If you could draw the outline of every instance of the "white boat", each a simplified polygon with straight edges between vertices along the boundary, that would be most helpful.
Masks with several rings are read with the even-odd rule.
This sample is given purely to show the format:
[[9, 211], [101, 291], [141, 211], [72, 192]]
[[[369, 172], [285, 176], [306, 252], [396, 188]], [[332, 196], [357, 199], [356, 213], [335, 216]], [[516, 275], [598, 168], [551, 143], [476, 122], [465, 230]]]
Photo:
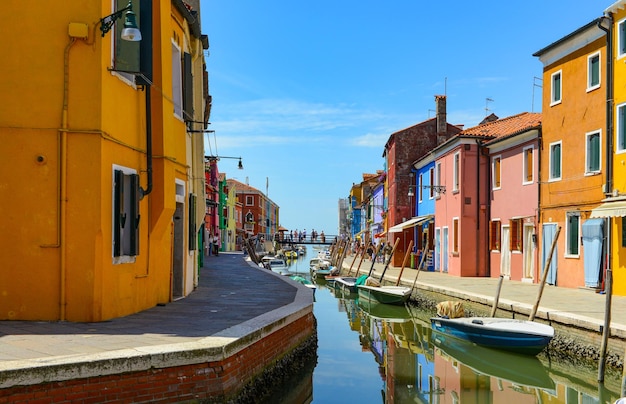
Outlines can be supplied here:
[[549, 325], [526, 320], [486, 317], [466, 317], [452, 318], [432, 317], [431, 322], [431, 327], [435, 331], [486, 347], [531, 355], [536, 355], [546, 347], [554, 336], [554, 329]]
[[268, 269], [281, 274], [285, 274], [289, 272], [289, 270], [288, 272], [289, 267], [285, 261], [285, 260], [278, 258], [274, 258], [268, 261]]
[[334, 277], [334, 284], [336, 288], [340, 288], [341, 289], [345, 292], [352, 293], [356, 293], [357, 291], [356, 280], [358, 279], [355, 277]]

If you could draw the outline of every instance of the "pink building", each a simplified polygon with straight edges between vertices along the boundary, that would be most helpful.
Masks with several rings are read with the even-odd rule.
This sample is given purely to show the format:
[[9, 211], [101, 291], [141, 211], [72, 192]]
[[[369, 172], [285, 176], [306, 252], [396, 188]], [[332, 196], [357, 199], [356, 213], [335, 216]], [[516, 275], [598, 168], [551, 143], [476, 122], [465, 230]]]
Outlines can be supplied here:
[[489, 233], [489, 248], [490, 275], [494, 277], [503, 276], [507, 279], [532, 282], [539, 278], [537, 271], [538, 263], [536, 239], [538, 218], [539, 198], [538, 170], [539, 166], [539, 136], [541, 128], [541, 114], [537, 113], [532, 114], [526, 113], [509, 118], [509, 124], [516, 124], [506, 131], [510, 134], [503, 133], [485, 144], [490, 156], [490, 179], [491, 191]]
[[447, 272], [452, 275], [466, 277], [491, 275], [489, 244], [489, 210], [492, 198], [491, 165], [489, 150], [485, 144], [497, 138], [509, 138], [537, 124], [540, 118], [539, 114], [522, 113], [511, 117], [489, 121], [475, 127], [464, 130], [433, 150], [435, 162], [435, 184], [445, 187], [436, 193], [435, 206], [435, 270]]

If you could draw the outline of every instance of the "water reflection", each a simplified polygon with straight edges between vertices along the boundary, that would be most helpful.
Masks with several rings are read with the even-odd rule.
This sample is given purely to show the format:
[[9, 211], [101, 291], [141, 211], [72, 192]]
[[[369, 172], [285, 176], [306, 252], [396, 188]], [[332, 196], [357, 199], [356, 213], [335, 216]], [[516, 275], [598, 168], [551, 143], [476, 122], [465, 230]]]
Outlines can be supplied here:
[[[433, 313], [414, 307], [385, 305], [359, 300], [357, 295], [333, 288], [323, 280], [314, 280], [318, 286], [314, 311], [318, 324], [318, 362], [312, 372], [301, 376], [305, 386], [312, 384], [312, 396], [302, 401], [281, 400], [272, 402], [286, 402], [343, 403], [348, 402], [373, 403], [613, 403], [620, 395], [620, 375], [606, 377], [604, 385], [599, 387], [596, 381], [597, 370], [574, 365], [543, 354], [538, 357], [527, 356], [484, 348], [434, 332], [430, 326], [429, 319]], [[289, 390], [290, 386], [285, 384], [281, 389]], [[291, 386], [302, 385], [292, 380]]]

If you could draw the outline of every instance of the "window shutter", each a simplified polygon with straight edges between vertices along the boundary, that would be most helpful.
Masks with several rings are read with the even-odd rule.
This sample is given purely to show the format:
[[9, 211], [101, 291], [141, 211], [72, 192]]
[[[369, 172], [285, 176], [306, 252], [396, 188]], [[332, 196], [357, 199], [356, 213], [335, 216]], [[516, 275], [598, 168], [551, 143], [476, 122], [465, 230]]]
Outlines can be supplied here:
[[183, 98], [184, 120], [193, 120], [194, 115], [193, 102], [193, 83], [192, 66], [192, 62], [191, 55], [185, 52], [183, 56]]
[[189, 250], [195, 250], [197, 242], [196, 235], [197, 237], [196, 220], [196, 195], [190, 193], [189, 198], [189, 226], [188, 224], [189, 232], [189, 247], [188, 245]]
[[139, 209], [139, 202], [140, 198], [139, 191], [139, 176], [136, 174], [128, 175], [130, 184], [130, 191], [128, 219], [128, 226], [129, 238], [130, 238], [128, 255], [133, 256], [139, 255], [139, 222], [140, 218]]
[[121, 256], [121, 232], [122, 224], [121, 217], [123, 198], [122, 199], [123, 191], [122, 193], [123, 183], [123, 172], [120, 170], [114, 170], [114, 186], [113, 227], [113, 256], [117, 257]]
[[[114, 69], [131, 72], [140, 72], [140, 42], [136, 42], [126, 41], [121, 39], [121, 32], [124, 27], [124, 15], [117, 20], [114, 26], [114, 46]], [[136, 1], [133, 4], [133, 11], [136, 15], [138, 27], [141, 27], [140, 14], [140, 2]], [[124, 8], [128, 5], [128, 0], [116, 0], [116, 10], [120, 10]]]

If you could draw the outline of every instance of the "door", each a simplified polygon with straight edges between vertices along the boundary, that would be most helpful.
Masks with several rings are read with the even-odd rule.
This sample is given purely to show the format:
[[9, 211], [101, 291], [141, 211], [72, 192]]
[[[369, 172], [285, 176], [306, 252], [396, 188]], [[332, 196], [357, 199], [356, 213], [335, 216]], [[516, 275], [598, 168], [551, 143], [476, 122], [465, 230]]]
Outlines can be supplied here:
[[183, 297], [184, 273], [184, 211], [184, 203], [176, 203], [176, 210], [173, 219], [174, 224], [173, 247], [172, 289], [172, 298], [177, 299]]
[[436, 271], [440, 271], [440, 252], [441, 254], [440, 247], [440, 240], [441, 232], [440, 228], [436, 228], [434, 232], [434, 270]]
[[449, 227], [445, 227], [443, 228], [442, 253], [442, 272], [448, 273], [448, 247], [449, 249], [448, 240]]
[[501, 231], [502, 231], [501, 238], [501, 251], [500, 274], [507, 279], [510, 279], [511, 271], [511, 261], [510, 238], [510, 226], [502, 226]]
[[533, 238], [534, 233], [534, 229], [533, 225], [525, 225], [523, 231], [524, 231], [523, 254], [523, 279], [528, 279], [532, 280], [534, 277], [534, 264], [535, 244]]
[[[542, 266], [541, 272], [546, 264], [551, 247], [556, 234], [557, 224], [543, 224], [542, 251]], [[548, 271], [548, 275], [546, 281], [549, 285], [556, 285], [558, 262], [558, 245], [556, 245], [554, 250]], [[543, 276], [543, 273], [540, 275]]]

